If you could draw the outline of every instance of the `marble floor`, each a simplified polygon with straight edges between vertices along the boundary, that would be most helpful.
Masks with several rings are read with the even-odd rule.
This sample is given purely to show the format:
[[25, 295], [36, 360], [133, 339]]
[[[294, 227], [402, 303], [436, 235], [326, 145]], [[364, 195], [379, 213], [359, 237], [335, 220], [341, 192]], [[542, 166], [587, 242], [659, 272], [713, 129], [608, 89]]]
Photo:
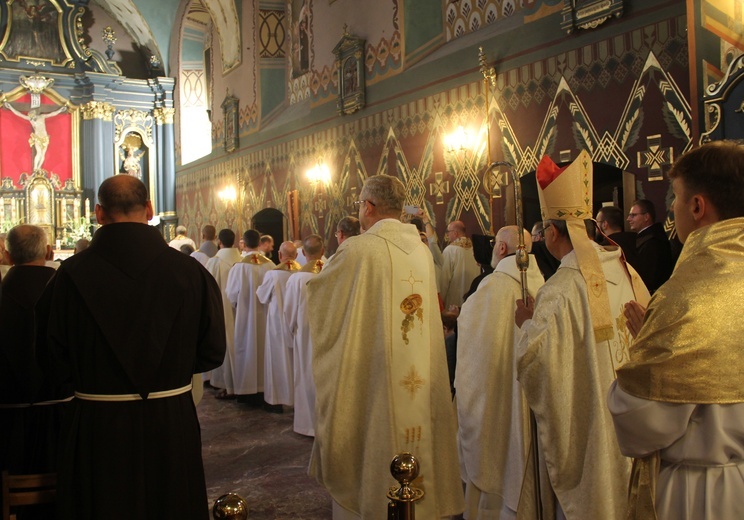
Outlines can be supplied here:
[[202, 430], [202, 447], [210, 507], [218, 497], [228, 492], [237, 493], [247, 501], [249, 510], [249, 520], [329, 520], [331, 516], [331, 500], [328, 494], [307, 472], [313, 439], [294, 433], [292, 427], [293, 415], [290, 408], [285, 407], [282, 414], [272, 413], [231, 400], [216, 400], [214, 390], [205, 387], [204, 397], [197, 408]]

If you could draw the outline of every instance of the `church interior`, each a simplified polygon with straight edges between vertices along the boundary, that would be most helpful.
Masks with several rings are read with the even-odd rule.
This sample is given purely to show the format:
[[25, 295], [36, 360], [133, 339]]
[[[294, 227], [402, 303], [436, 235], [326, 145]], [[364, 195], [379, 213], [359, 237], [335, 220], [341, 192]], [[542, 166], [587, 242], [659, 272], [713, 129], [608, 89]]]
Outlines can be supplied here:
[[[614, 200], [627, 210], [633, 198], [647, 198], [656, 205], [670, 237], [674, 236], [670, 185], [664, 174], [676, 157], [703, 141], [741, 135], [735, 84], [742, 67], [742, 2], [629, 1], [393, 0], [372, 9], [360, 9], [351, 0], [294, 0], [282, 2], [101, 0], [97, 1], [40, 0], [2, 4], [4, 36], [0, 50], [0, 86], [4, 105], [0, 112], [1, 150], [0, 220], [5, 228], [21, 221], [45, 226], [61, 254], [89, 224], [100, 181], [119, 172], [138, 175], [149, 188], [158, 227], [169, 240], [181, 223], [196, 240], [205, 223], [239, 232], [256, 225], [279, 242], [318, 232], [335, 251], [334, 224], [349, 212], [365, 178], [381, 172], [399, 176], [408, 190], [407, 204], [425, 209], [440, 236], [449, 221], [461, 219], [472, 233], [488, 233], [513, 220], [509, 173], [490, 164], [507, 161], [526, 184], [544, 154], [565, 164], [587, 149], [599, 171], [594, 205]], [[27, 112], [39, 105], [49, 139], [42, 165], [34, 165]], [[536, 195], [525, 188], [525, 221], [536, 221]]]
[[[354, 204], [367, 177], [383, 173], [399, 178], [407, 189], [406, 205], [422, 208], [441, 238], [450, 222], [462, 220], [470, 234], [488, 235], [514, 221], [513, 174], [523, 179], [525, 226], [541, 220], [534, 173], [543, 155], [565, 165], [587, 150], [594, 165], [594, 206], [612, 202], [627, 214], [634, 199], [652, 200], [669, 239], [675, 239], [671, 184], [666, 174], [675, 159], [703, 142], [744, 137], [744, 0], [390, 0], [370, 2], [337, 0], [1, 0], [0, 15], [0, 233], [22, 222], [44, 227], [59, 260], [69, 256], [76, 241], [94, 233], [98, 185], [112, 175], [135, 175], [147, 185], [155, 214], [151, 222], [169, 242], [180, 225], [197, 244], [205, 225], [231, 229], [239, 236], [250, 227], [272, 236], [276, 245], [318, 233], [324, 240], [328, 256], [337, 249], [336, 226], [340, 218], [357, 213]], [[247, 494], [262, 477], [235, 466], [235, 474], [224, 475], [221, 448], [204, 449], [210, 500], [229, 490]], [[217, 402], [205, 392], [205, 439], [235, 448], [238, 404]], [[295, 436], [285, 467], [304, 469], [312, 442], [291, 432], [291, 422], [254, 409], [247, 429], [269, 421], [266, 437]], [[330, 502], [302, 470], [297, 494], [317, 516], [284, 516], [275, 508], [256, 518], [329, 518]], [[282, 477], [267, 459], [261, 470], [276, 477], [256, 502], [281, 492]]]

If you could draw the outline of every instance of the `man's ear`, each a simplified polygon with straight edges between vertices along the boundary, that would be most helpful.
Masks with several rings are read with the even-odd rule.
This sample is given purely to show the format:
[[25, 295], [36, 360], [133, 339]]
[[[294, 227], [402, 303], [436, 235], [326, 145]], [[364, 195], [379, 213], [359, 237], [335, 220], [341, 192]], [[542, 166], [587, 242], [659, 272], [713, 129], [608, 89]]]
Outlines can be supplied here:
[[149, 199], [146, 203], [146, 216], [148, 221], [152, 220], [154, 213], [151, 201]]
[[691, 196], [689, 201], [690, 207], [693, 217], [696, 221], [702, 220], [706, 213], [708, 209], [705, 198], [699, 194], [696, 194]]
[[51, 245], [47, 245], [46, 247], [47, 249], [46, 253], [45, 260], [49, 261], [53, 260], [53, 250]]
[[105, 211], [101, 205], [100, 204], [96, 204], [94, 210], [97, 222], [99, 225], [103, 225], [107, 223], [106, 220]]

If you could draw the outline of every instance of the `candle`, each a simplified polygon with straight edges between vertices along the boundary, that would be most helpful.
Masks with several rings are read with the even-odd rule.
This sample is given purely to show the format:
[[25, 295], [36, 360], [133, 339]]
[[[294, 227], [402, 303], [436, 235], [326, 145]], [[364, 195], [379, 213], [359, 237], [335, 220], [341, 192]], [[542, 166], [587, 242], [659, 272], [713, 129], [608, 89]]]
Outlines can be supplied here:
[[56, 250], [60, 250], [61, 246], [61, 241], [60, 239], [56, 239]]
[[89, 198], [86, 198], [85, 201], [85, 218], [89, 220], [90, 218], [90, 202]]

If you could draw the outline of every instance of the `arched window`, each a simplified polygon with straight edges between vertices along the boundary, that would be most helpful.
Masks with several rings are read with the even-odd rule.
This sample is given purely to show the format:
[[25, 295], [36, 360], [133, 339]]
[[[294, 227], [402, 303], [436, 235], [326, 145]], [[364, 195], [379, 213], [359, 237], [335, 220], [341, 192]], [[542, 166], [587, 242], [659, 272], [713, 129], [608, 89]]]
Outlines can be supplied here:
[[209, 83], [211, 75], [211, 17], [199, 0], [192, 0], [182, 27], [180, 68], [179, 75], [180, 113], [180, 136], [181, 164], [185, 164], [210, 154], [212, 150], [212, 130], [210, 114]]

